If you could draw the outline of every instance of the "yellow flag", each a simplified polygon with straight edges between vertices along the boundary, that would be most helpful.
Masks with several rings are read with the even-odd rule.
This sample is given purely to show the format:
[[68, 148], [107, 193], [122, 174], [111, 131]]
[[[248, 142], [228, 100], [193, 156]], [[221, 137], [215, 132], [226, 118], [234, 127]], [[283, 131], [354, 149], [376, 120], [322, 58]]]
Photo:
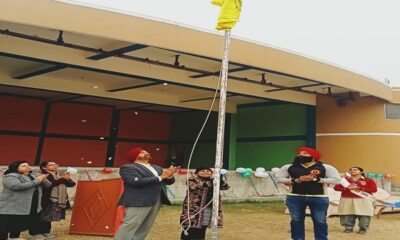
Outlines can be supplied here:
[[212, 4], [219, 6], [221, 6], [221, 10], [219, 16], [217, 25], [216, 29], [219, 30], [229, 30], [233, 28], [238, 20], [241, 12], [242, 4], [242, 0], [212, 0]]

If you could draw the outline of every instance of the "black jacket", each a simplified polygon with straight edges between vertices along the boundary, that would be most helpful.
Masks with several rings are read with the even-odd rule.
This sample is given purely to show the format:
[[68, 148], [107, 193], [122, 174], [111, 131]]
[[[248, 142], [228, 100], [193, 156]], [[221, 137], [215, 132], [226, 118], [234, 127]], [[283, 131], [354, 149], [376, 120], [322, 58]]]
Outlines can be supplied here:
[[326, 174], [326, 170], [322, 163], [318, 161], [313, 165], [309, 167], [306, 167], [300, 164], [294, 164], [288, 168], [289, 175], [293, 180], [301, 176], [308, 175], [313, 175], [315, 181], [297, 183], [297, 182], [293, 181], [292, 189], [292, 193], [296, 194], [307, 195], [324, 195], [323, 183], [319, 182], [321, 178], [325, 178]]

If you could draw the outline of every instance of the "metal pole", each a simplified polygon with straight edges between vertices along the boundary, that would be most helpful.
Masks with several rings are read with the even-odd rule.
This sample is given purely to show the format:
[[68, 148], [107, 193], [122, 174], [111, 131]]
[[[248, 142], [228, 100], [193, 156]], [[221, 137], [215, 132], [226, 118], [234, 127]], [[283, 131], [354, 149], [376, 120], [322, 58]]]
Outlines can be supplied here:
[[222, 62], [221, 78], [220, 99], [219, 103], [218, 122], [217, 134], [216, 151], [216, 156], [214, 169], [215, 169], [213, 184], [213, 207], [212, 211], [211, 232], [211, 239], [216, 240], [218, 233], [218, 221], [219, 203], [220, 181], [220, 172], [222, 165], [223, 152], [224, 140], [225, 116], [226, 103], [227, 83], [229, 49], [230, 43], [230, 29], [225, 32], [225, 37], [224, 52]]

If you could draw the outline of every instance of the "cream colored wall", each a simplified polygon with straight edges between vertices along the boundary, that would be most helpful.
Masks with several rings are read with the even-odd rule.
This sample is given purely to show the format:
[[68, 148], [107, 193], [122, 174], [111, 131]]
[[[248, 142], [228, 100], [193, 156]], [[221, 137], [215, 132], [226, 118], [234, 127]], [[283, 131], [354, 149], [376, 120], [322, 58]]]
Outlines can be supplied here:
[[[385, 120], [384, 101], [371, 97], [357, 98], [356, 101], [349, 101], [345, 107], [338, 107], [334, 99], [323, 97], [317, 98], [317, 147], [322, 153], [324, 162], [334, 165], [339, 171], [343, 172], [352, 166], [359, 166], [364, 168], [367, 172], [386, 173], [393, 173], [400, 177], [400, 133], [400, 120]], [[399, 179], [395, 177], [394, 182], [400, 183]]]
[[393, 88], [392, 91], [392, 101], [390, 102], [395, 103], [400, 103], [400, 88]]

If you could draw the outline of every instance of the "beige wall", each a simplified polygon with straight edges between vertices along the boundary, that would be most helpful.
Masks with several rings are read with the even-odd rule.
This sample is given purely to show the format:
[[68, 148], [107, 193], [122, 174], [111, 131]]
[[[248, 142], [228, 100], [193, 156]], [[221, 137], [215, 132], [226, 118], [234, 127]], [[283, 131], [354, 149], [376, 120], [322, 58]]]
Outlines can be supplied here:
[[[342, 172], [353, 166], [358, 166], [362, 167], [368, 172], [393, 173], [400, 177], [400, 135], [395, 135], [400, 133], [400, 120], [385, 120], [384, 101], [375, 98], [369, 97], [358, 98], [354, 101], [349, 101], [345, 107], [338, 107], [334, 99], [323, 97], [317, 98], [317, 147], [322, 153], [324, 162], [332, 164]], [[393, 182], [400, 183], [399, 179], [395, 178]]]
[[400, 88], [393, 88], [392, 93], [392, 103], [400, 103]]

